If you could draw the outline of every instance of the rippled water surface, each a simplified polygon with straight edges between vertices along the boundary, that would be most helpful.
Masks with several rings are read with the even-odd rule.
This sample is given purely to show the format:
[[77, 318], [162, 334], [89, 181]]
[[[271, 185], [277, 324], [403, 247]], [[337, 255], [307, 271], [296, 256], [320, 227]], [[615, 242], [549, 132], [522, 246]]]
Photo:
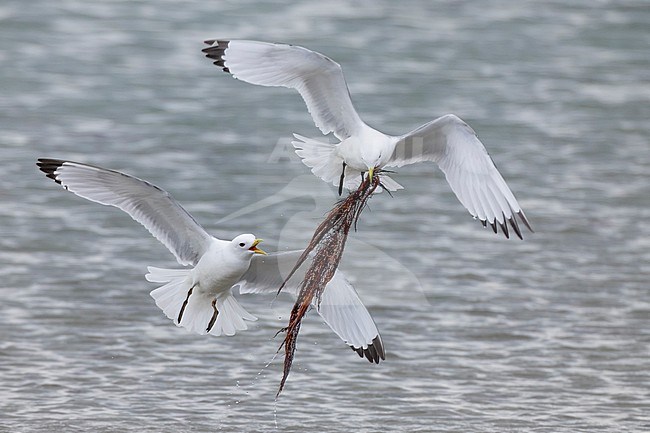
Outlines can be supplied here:
[[[95, 432], [321, 431], [488, 432], [650, 432], [650, 71], [650, 8], [645, 1], [506, 2], [376, 1], [82, 1], [4, 0], [0, 5], [0, 264], [0, 432], [90, 431]], [[167, 320], [147, 294], [153, 287], [142, 278], [147, 265], [174, 267], [174, 258], [126, 214], [88, 202], [63, 191], [36, 170], [36, 157], [68, 158], [122, 170], [166, 188], [213, 234], [229, 238], [246, 231], [265, 238], [268, 250], [302, 247], [321, 217], [336, 201], [335, 190], [314, 179], [288, 148], [292, 132], [319, 136], [298, 95], [285, 89], [260, 88], [235, 81], [210, 64], [200, 52], [204, 38], [253, 38], [305, 45], [329, 55], [343, 66], [357, 110], [367, 122], [389, 133], [403, 133], [439, 115], [455, 112], [475, 128], [537, 230], [523, 241], [500, 239], [471, 219], [432, 164], [401, 168], [395, 178], [407, 188], [393, 196], [376, 196], [346, 250], [343, 266], [380, 327], [388, 355], [378, 367], [359, 359], [312, 313], [303, 324], [294, 370], [279, 401], [274, 400], [282, 369], [275, 332], [285, 324], [291, 300], [247, 297], [241, 301], [261, 319], [249, 330], [232, 338], [194, 337]], [[275, 204], [224, 222], [221, 218], [272, 195]]]

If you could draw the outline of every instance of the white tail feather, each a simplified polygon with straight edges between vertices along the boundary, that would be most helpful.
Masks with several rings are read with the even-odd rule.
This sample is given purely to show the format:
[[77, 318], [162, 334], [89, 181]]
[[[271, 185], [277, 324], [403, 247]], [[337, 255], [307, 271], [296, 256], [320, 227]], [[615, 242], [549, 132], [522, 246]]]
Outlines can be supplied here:
[[291, 142], [296, 149], [296, 154], [301, 158], [303, 163], [312, 169], [312, 173], [326, 182], [338, 185], [342, 168], [343, 161], [335, 152], [336, 144], [313, 139], [296, 134], [293, 136], [297, 139]]
[[231, 293], [228, 293], [228, 295], [217, 299], [217, 307], [219, 311], [216, 321], [211, 329], [210, 334], [215, 335], [234, 335], [237, 331], [246, 330], [247, 328], [245, 321], [254, 321], [258, 319], [249, 313], [242, 307]]
[[[149, 272], [145, 277], [149, 282], [167, 283], [149, 293], [158, 307], [178, 326], [184, 327], [191, 332], [203, 335], [209, 333], [216, 336], [224, 335], [231, 336], [238, 332], [248, 329], [245, 321], [254, 321], [258, 319], [249, 313], [237, 302], [230, 290], [218, 296], [214, 305], [215, 298], [192, 288], [193, 280], [191, 274], [191, 269], [167, 269], [148, 267]], [[181, 323], [177, 321], [182, 309]], [[215, 319], [215, 307], [218, 312]], [[188, 296], [191, 287], [193, 292]]]
[[[296, 148], [296, 154], [301, 158], [303, 163], [311, 168], [312, 173], [326, 182], [337, 186], [339, 185], [343, 164], [343, 159], [335, 153], [338, 145], [302, 136], [298, 134], [294, 134], [296, 140], [292, 141], [292, 145]], [[361, 182], [361, 172], [353, 169], [347, 166], [344, 179], [344, 187], [349, 190], [354, 190], [358, 188]], [[382, 186], [389, 191], [396, 191], [403, 188], [401, 185], [385, 174], [381, 175]], [[382, 188], [378, 188], [375, 192], [381, 192]]]
[[147, 281], [159, 283], [160, 282], [169, 282], [174, 279], [180, 278], [181, 277], [185, 278], [189, 275], [190, 269], [168, 269], [153, 267], [148, 267], [149, 274], [144, 275]]

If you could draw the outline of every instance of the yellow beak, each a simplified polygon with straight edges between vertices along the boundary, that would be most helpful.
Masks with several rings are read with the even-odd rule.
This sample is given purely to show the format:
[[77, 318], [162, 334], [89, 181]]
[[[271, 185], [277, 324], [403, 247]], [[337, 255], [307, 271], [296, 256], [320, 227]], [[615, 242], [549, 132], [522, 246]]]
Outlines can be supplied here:
[[368, 177], [369, 182], [372, 183], [373, 179], [374, 171], [374, 167], [370, 167], [368, 171], [369, 176]]
[[249, 250], [252, 251], [257, 254], [267, 255], [268, 254], [264, 251], [258, 248], [257, 249], [257, 245], [264, 241], [261, 239], [255, 239], [255, 240]]

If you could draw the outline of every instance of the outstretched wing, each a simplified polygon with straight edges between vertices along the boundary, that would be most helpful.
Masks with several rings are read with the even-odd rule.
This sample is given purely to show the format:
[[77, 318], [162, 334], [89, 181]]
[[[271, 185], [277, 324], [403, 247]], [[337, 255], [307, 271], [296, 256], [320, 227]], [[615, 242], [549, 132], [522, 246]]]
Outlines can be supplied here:
[[498, 224], [506, 237], [509, 237], [508, 221], [519, 238], [523, 238], [517, 220], [517, 216], [531, 232], [533, 231], [523, 211], [484, 147], [473, 130], [457, 116], [449, 114], [434, 120], [400, 137], [394, 152], [387, 166], [396, 167], [423, 161], [431, 161], [436, 163], [444, 173], [452, 190], [460, 201], [474, 217], [479, 218], [485, 227], [489, 222], [496, 234]]
[[[365, 356], [370, 362], [379, 363], [380, 359], [386, 359], [382, 341], [377, 328], [372, 318], [360, 299], [355, 289], [347, 280], [341, 271], [336, 271], [335, 275], [325, 288], [319, 304], [317, 300], [313, 300], [313, 306], [332, 330], [349, 346], [361, 356]], [[263, 256], [254, 256], [248, 271], [244, 274], [239, 284], [241, 293], [275, 293], [291, 270], [303, 251], [291, 251]], [[299, 289], [299, 282], [304, 278], [305, 266], [302, 266], [283, 289], [297, 297]]]
[[44, 173], [67, 190], [79, 196], [94, 202], [119, 208], [145, 227], [153, 236], [161, 242], [173, 253], [181, 265], [195, 265], [207, 249], [212, 238], [194, 219], [169, 193], [147, 182], [120, 172], [80, 163], [69, 161], [40, 158], [37, 164]]
[[353, 107], [347, 86], [340, 65], [324, 55], [299, 46], [242, 40], [209, 40], [204, 42], [211, 46], [202, 50], [207, 57], [214, 60], [214, 64], [221, 67], [238, 79], [253, 84], [265, 86], [281, 86], [295, 89], [301, 94], [316, 125], [325, 134], [332, 132], [341, 141], [353, 135], [365, 125]]
[[320, 303], [314, 300], [318, 312], [335, 333], [357, 352], [360, 357], [364, 356], [371, 362], [379, 363], [380, 359], [385, 360], [383, 344], [374, 321], [360, 299], [356, 291], [341, 271], [337, 271], [326, 287], [321, 297]]

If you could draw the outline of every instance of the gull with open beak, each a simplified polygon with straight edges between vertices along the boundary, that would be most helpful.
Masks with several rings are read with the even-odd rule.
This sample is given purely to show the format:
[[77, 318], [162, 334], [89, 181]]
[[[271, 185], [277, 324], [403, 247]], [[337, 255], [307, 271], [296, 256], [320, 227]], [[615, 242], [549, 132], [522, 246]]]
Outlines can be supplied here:
[[[238, 286], [241, 293], [276, 293], [288, 273], [303, 252], [299, 250], [268, 254], [258, 247], [262, 240], [251, 234], [241, 234], [230, 241], [218, 239], [208, 234], [182, 206], [167, 192], [148, 182], [120, 172], [77, 162], [52, 159], [39, 159], [37, 165], [49, 177], [69, 191], [90, 201], [119, 208], [145, 227], [150, 233], [170, 250], [180, 264], [192, 267], [183, 269], [167, 269], [148, 267], [147, 281], [162, 284], [150, 293], [156, 303], [175, 324], [195, 333], [230, 336], [247, 328], [246, 321], [258, 320], [241, 306], [233, 294], [233, 288]], [[327, 286], [327, 293], [313, 306], [327, 324], [345, 343], [359, 354], [376, 363], [385, 358], [383, 345], [375, 323], [353, 287], [341, 272], [337, 272]], [[286, 291], [297, 296], [302, 269], [286, 287]]]
[[401, 189], [400, 185], [389, 177], [383, 169], [427, 161], [436, 163], [444, 173], [452, 190], [465, 208], [486, 227], [488, 222], [496, 234], [499, 226], [505, 236], [509, 237], [508, 222], [519, 238], [523, 238], [516, 217], [532, 232], [531, 227], [523, 211], [481, 142], [470, 126], [453, 114], [448, 114], [431, 121], [404, 135], [394, 136], [385, 134], [367, 125], [354, 109], [340, 65], [324, 55], [299, 46], [244, 40], [207, 40], [208, 47], [202, 50], [217, 65], [237, 79], [253, 84], [265, 86], [280, 86], [296, 89], [303, 98], [316, 125], [324, 135], [332, 133], [340, 142], [332, 143], [294, 134], [296, 152], [313, 173], [325, 181], [339, 186], [339, 195], [344, 187], [354, 191], [360, 184], [363, 173], [368, 173], [371, 179], [376, 171], [380, 176], [382, 187], [390, 191]]
[[254, 253], [267, 255], [267, 253], [257, 247], [263, 240], [261, 239], [255, 239], [253, 242], [252, 246], [248, 249]]

